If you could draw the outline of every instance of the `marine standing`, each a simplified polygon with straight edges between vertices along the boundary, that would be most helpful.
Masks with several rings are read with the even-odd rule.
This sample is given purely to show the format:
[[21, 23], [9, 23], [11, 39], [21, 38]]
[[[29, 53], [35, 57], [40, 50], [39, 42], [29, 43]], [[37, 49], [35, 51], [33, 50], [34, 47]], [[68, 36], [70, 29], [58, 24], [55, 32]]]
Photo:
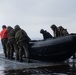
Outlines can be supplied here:
[[14, 57], [14, 51], [15, 53], [15, 59], [18, 60], [19, 60], [19, 52], [18, 47], [16, 43], [15, 36], [15, 30], [10, 26], [7, 27], [8, 35], [8, 43], [10, 48], [8, 50], [8, 58], [13, 59]]
[[5, 57], [7, 57], [7, 44], [8, 38], [7, 33], [7, 29], [6, 25], [3, 25], [2, 27], [2, 31], [0, 33], [1, 38], [1, 42], [3, 47]]
[[19, 25], [17, 25], [14, 27], [16, 32], [15, 37], [17, 43], [19, 47], [19, 59], [21, 63], [23, 61], [22, 57], [22, 53], [24, 49], [24, 53], [26, 57], [28, 63], [29, 61], [30, 63], [29, 52], [29, 43], [30, 39], [26, 32], [22, 29], [21, 29]]

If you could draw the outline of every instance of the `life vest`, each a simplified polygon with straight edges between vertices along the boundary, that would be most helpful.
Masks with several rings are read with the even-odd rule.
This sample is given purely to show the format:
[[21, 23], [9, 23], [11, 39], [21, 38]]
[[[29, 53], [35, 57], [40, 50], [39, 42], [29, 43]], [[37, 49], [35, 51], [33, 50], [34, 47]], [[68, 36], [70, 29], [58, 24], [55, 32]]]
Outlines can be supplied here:
[[8, 38], [7, 33], [7, 29], [5, 28], [4, 27], [0, 34], [1, 38], [1, 39]]

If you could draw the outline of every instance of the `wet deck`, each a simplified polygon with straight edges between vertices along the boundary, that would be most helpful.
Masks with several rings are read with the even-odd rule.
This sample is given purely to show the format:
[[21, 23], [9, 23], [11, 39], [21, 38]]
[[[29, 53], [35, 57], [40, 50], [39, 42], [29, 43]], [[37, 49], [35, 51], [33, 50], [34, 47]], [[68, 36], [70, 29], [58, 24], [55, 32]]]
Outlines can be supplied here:
[[24, 74], [28, 75], [32, 75], [30, 74], [36, 75], [34, 74], [38, 75], [42, 75], [40, 74], [44, 75], [48, 75], [46, 74], [51, 75], [76, 75], [76, 59], [72, 60], [74, 59], [67, 59], [69, 60], [61, 63], [46, 62], [45, 62], [34, 60], [33, 59], [31, 63], [27, 63], [26, 61], [24, 62], [20, 62], [13, 60], [9, 60], [5, 58], [3, 54], [0, 54], [0, 75], [26, 75]]
[[31, 63], [23, 62], [19, 62], [14, 60], [10, 60], [6, 58], [5, 58], [3, 54], [0, 54], [0, 70], [6, 70], [17, 69], [30, 68], [34, 68], [45, 67], [49, 67], [54, 65], [55, 66], [63, 64], [61, 63], [55, 63], [49, 62], [45, 62], [34, 60], [33, 59]]

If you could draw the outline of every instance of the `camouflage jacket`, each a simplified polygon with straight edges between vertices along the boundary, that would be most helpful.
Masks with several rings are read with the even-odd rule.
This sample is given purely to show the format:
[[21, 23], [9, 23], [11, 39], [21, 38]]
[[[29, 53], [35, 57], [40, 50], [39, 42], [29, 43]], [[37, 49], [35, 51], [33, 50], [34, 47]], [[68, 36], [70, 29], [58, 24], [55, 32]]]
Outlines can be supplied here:
[[30, 40], [29, 36], [27, 34], [23, 29], [20, 29], [16, 32], [15, 37], [17, 43], [22, 42], [29, 42]]
[[8, 39], [15, 38], [15, 31], [16, 30], [12, 29], [8, 32]]

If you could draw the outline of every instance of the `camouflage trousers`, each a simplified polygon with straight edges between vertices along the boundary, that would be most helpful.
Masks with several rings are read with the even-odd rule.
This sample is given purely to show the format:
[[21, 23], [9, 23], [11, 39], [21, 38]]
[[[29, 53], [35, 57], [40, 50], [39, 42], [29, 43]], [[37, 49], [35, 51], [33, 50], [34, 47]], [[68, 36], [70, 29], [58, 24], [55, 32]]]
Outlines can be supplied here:
[[15, 59], [18, 60], [19, 60], [19, 52], [18, 47], [16, 43], [15, 38], [10, 39], [7, 41], [9, 41], [8, 44], [8, 58], [13, 59], [14, 55], [15, 52]]
[[20, 42], [19, 45], [19, 60], [22, 61], [23, 61], [22, 55], [23, 56], [24, 54], [26, 58], [25, 59], [27, 58], [27, 63], [30, 59], [29, 58], [29, 49], [27, 48], [29, 48], [27, 43]]

